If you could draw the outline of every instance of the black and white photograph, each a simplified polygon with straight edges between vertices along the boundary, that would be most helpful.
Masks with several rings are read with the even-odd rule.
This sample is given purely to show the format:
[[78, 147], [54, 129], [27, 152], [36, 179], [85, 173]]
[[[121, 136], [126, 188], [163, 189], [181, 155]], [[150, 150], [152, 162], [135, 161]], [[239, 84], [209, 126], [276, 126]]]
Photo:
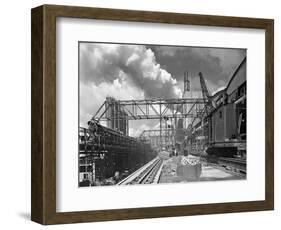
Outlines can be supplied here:
[[79, 93], [78, 98], [79, 104], [78, 115], [79, 119], [78, 148], [79, 165], [78, 182], [78, 187], [115, 186], [145, 184], [194, 183], [233, 180], [247, 180], [247, 153], [246, 148], [247, 138], [246, 123], [247, 111], [247, 85], [246, 81], [247, 59], [247, 50], [239, 48], [182, 46], [111, 43], [105, 43], [90, 41], [79, 41], [78, 46], [78, 71]]

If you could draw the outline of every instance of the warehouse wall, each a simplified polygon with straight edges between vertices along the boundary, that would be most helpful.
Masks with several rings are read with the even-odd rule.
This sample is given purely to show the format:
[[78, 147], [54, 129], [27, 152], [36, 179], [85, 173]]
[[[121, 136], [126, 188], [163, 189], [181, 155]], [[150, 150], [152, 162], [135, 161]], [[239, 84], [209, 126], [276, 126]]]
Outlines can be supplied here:
[[246, 81], [246, 62], [243, 62], [239, 68], [235, 73], [230, 81], [226, 92], [227, 92], [228, 95], [232, 94], [237, 88], [238, 87]]
[[233, 104], [227, 104], [227, 106], [225, 108], [225, 138], [227, 139], [231, 139], [233, 136], [234, 134], [236, 137], [237, 133], [237, 123], [236, 118], [235, 105]]
[[236, 130], [237, 126], [235, 109], [235, 105], [233, 104], [228, 104], [220, 106], [211, 116], [212, 122], [212, 141], [219, 142], [226, 141], [226, 139], [230, 139], [233, 135], [236, 135]]

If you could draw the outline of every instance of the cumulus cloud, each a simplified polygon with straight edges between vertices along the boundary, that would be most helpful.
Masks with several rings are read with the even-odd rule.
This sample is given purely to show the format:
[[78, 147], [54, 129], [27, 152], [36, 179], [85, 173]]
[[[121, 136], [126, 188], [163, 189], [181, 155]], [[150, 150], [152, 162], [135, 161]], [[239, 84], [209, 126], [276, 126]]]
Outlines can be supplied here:
[[182, 95], [176, 79], [156, 62], [155, 56], [153, 51], [141, 45], [123, 45], [107, 44], [85, 43], [80, 43], [80, 125], [84, 126], [98, 108], [103, 102], [108, 95], [120, 100], [125, 99], [163, 98], [178, 98]]
[[137, 88], [119, 80], [120, 79], [116, 79], [111, 83], [107, 82], [103, 82], [98, 85], [94, 84], [83, 84], [85, 83], [80, 84], [80, 126], [86, 127], [88, 122], [92, 117], [105, 100], [106, 96], [110, 96], [120, 100], [131, 99], [143, 98], [144, 96], [143, 91]]
[[170, 73], [160, 67], [160, 65], [156, 62], [154, 54], [151, 49], [147, 49], [145, 46], [139, 45], [124, 45], [104, 44], [82, 43], [80, 45], [81, 68], [80, 66], [81, 73], [81, 81], [86, 84], [94, 84], [98, 85], [104, 82], [113, 83], [114, 80], [119, 79], [121, 84], [125, 82], [142, 90], [145, 98], [157, 97], [168, 98], [172, 98], [179, 97], [181, 92], [177, 85], [177, 80], [172, 77]]
[[159, 64], [169, 72], [173, 73], [174, 78], [180, 83], [183, 79], [183, 72], [188, 71], [189, 73], [192, 89], [196, 91], [201, 89], [199, 81], [198, 73], [202, 72], [205, 79], [209, 84], [210, 91], [216, 91], [218, 87], [226, 86], [234, 71], [241, 62], [246, 55], [246, 49], [213, 48], [195, 47], [152, 46], [151, 47], [157, 58], [156, 59]]
[[[227, 85], [232, 73], [246, 55], [246, 50], [238, 49], [228, 49], [189, 47], [152, 46], [138, 45], [131, 45], [96, 43], [79, 43], [79, 71], [80, 93], [79, 97], [80, 101], [80, 126], [87, 127], [87, 123], [106, 99], [107, 95], [119, 100], [129, 99], [162, 98], [166, 99], [171, 98], [179, 98], [182, 96], [183, 82], [183, 74], [186, 69], [189, 73], [193, 97], [202, 97], [198, 73], [202, 72], [207, 84], [210, 94]], [[159, 121], [151, 120], [143, 120], [130, 122], [129, 133], [133, 136], [138, 136], [143, 130], [154, 128], [159, 126]]]

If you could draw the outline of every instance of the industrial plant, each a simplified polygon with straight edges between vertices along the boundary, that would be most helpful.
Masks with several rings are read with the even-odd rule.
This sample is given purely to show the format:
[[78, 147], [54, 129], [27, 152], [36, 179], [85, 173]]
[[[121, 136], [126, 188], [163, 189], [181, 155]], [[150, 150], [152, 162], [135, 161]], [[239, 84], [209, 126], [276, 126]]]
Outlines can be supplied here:
[[[247, 175], [246, 162], [247, 155], [246, 150], [246, 121], [247, 117], [246, 110], [246, 56], [236, 66], [227, 84], [215, 93], [211, 93], [205, 77], [208, 73], [198, 71], [194, 78], [200, 86], [200, 95], [193, 93], [193, 87], [190, 80], [190, 74], [187, 70], [182, 72], [183, 86], [181, 98], [154, 98], [121, 100], [108, 95], [89, 120], [86, 127], [79, 127], [79, 187], [88, 187], [112, 185], [117, 186], [121, 185], [196, 182], [222, 180], [237, 180], [246, 179]], [[159, 124], [151, 129], [144, 130], [137, 136], [130, 136], [130, 123], [137, 120], [155, 120]]]

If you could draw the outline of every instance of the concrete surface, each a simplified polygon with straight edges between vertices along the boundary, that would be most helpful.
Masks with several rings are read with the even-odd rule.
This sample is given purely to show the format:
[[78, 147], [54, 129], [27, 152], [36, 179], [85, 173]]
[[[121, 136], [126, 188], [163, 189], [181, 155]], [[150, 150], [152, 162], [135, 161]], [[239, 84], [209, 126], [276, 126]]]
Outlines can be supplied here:
[[[222, 169], [216, 168], [205, 163], [201, 163], [202, 169], [201, 175], [199, 177], [195, 176], [194, 177], [183, 175], [182, 173], [178, 174], [179, 171], [178, 168], [183, 166], [179, 163], [181, 162], [181, 158], [182, 157], [178, 156], [177, 157], [173, 157], [165, 161], [163, 166], [162, 171], [160, 178], [159, 183], [181, 183], [195, 181], [208, 181], [229, 180], [237, 180], [244, 179], [236, 175], [227, 172]], [[190, 171], [191, 170], [186, 170], [186, 172]]]

